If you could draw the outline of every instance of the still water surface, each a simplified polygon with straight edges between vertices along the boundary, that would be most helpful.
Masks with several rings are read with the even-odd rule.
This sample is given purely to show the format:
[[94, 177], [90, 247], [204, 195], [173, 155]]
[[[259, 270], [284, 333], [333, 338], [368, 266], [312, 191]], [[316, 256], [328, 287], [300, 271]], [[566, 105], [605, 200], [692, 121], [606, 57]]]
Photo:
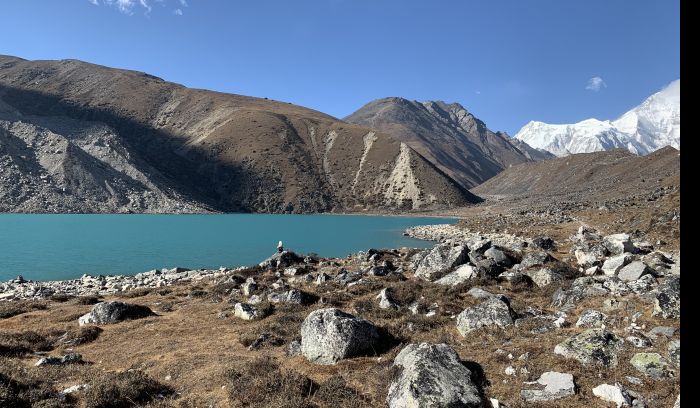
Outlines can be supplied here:
[[33, 280], [49, 280], [77, 278], [84, 274], [132, 274], [158, 268], [181, 266], [191, 268], [214, 268], [256, 264], [273, 253], [279, 240], [288, 248], [303, 254], [312, 252], [329, 257], [342, 257], [354, 252], [371, 248], [426, 247], [432, 243], [402, 236], [402, 232], [410, 226], [449, 223], [455, 223], [456, 219], [415, 217], [316, 215], [272, 215], [250, 214], [200, 215], [46, 215], [0, 214], [0, 282], [20, 275]]

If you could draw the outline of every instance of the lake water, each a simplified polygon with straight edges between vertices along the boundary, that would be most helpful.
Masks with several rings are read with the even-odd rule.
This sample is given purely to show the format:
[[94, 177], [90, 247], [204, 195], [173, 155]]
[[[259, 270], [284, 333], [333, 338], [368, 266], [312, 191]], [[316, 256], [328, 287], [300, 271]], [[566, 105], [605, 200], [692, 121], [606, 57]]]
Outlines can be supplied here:
[[351, 253], [372, 248], [427, 247], [433, 243], [405, 237], [401, 234], [406, 228], [417, 225], [455, 223], [456, 219], [374, 216], [227, 214], [223, 215], [46, 215], [0, 214], [0, 282], [20, 275], [33, 280], [52, 280], [77, 278], [84, 274], [133, 274], [153, 269], [179, 266], [193, 269], [227, 267], [256, 264], [275, 252], [277, 243], [281, 240], [286, 248], [305, 254], [313, 252], [326, 257], [342, 257]]

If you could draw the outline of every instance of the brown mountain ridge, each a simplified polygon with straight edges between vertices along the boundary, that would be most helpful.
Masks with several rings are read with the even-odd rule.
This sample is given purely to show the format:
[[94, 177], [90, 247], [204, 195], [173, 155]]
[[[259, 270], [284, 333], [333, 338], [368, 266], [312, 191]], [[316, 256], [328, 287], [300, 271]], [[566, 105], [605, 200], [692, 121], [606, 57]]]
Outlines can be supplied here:
[[204, 211], [289, 213], [376, 210], [416, 210], [464, 205], [480, 200], [409, 145], [387, 133], [347, 123], [311, 109], [265, 99], [187, 88], [140, 72], [114, 69], [75, 60], [31, 61], [0, 55], [0, 212], [200, 212]]

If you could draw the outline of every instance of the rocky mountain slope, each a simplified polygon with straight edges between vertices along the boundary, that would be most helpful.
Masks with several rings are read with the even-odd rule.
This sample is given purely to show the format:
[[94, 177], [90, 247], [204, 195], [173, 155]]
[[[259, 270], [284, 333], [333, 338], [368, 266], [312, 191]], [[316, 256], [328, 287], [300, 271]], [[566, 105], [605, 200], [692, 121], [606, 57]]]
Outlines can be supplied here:
[[512, 167], [472, 190], [476, 194], [487, 197], [547, 199], [551, 202], [565, 196], [574, 201], [584, 201], [596, 199], [629, 197], [639, 193], [650, 193], [655, 190], [669, 187], [680, 188], [680, 152], [672, 147], [666, 147], [646, 156], [637, 156], [623, 149], [601, 152], [578, 154], [541, 162], [524, 164]]
[[31, 61], [0, 55], [0, 212], [199, 212], [203, 211], [280, 212], [307, 212], [397, 209], [419, 209], [469, 204], [479, 200], [404, 142], [381, 132], [349, 124], [319, 112], [286, 103], [257, 98], [192, 89], [139, 72], [113, 69], [74, 60], [50, 61]]
[[596, 119], [589, 119], [573, 124], [551, 124], [535, 121], [528, 122], [515, 136], [516, 139], [523, 141], [536, 148], [546, 150], [558, 156], [563, 156], [576, 153], [584, 153], [622, 148], [636, 154], [644, 155], [668, 145], [680, 150], [680, 80], [676, 80], [660, 91], [646, 99], [643, 103], [624, 114], [615, 121], [603, 121]]
[[396, 97], [389, 97], [370, 102], [346, 118], [348, 122], [372, 128], [392, 135], [408, 145], [466, 188], [471, 188], [494, 176], [509, 166], [526, 162], [542, 157], [533, 149], [528, 150], [529, 156], [519, 148], [510, 143], [510, 139], [506, 134], [489, 130], [484, 123], [457, 103], [447, 104], [441, 101], [418, 102]]

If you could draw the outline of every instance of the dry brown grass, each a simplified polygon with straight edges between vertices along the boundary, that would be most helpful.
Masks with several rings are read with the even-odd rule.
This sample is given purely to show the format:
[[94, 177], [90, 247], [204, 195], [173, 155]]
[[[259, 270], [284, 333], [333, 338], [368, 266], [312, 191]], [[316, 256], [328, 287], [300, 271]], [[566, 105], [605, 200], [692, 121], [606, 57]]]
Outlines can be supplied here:
[[44, 310], [48, 307], [45, 302], [33, 301], [11, 301], [7, 302], [0, 302], [0, 319], [5, 319], [22, 314], [38, 310]]

